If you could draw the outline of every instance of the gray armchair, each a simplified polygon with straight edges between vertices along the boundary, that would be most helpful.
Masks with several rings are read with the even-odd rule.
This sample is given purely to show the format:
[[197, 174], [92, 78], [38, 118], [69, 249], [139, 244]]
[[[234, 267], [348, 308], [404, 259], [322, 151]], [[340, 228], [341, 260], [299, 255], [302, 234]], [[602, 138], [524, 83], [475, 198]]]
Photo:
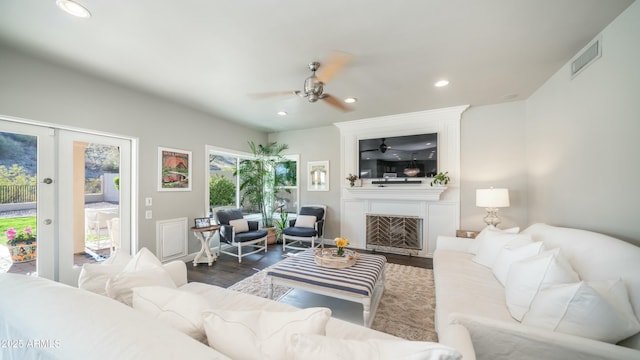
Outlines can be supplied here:
[[300, 211], [296, 219], [290, 220], [289, 227], [283, 229], [283, 251], [286, 251], [287, 248], [301, 250], [306, 248], [303, 243], [308, 242], [312, 248], [323, 245], [323, 238], [322, 238], [326, 214], [326, 205], [306, 205], [301, 207]]
[[[242, 257], [262, 251], [267, 252], [267, 231], [258, 228], [258, 221], [247, 221], [244, 217], [241, 209], [222, 209], [215, 211], [216, 218], [221, 227], [219, 231], [220, 241], [220, 247], [219, 252], [237, 257], [240, 264], [242, 261]], [[223, 251], [222, 246], [223, 241], [237, 248], [237, 252]], [[249, 252], [243, 252], [243, 248], [249, 248]]]

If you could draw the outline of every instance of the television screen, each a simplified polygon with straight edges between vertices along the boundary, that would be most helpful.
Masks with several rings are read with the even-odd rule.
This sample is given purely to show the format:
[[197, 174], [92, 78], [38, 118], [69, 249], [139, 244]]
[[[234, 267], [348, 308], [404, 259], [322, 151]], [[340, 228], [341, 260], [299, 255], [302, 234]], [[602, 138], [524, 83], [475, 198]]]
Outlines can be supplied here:
[[437, 133], [424, 134], [359, 140], [359, 178], [395, 178], [418, 177], [434, 177], [437, 173]]

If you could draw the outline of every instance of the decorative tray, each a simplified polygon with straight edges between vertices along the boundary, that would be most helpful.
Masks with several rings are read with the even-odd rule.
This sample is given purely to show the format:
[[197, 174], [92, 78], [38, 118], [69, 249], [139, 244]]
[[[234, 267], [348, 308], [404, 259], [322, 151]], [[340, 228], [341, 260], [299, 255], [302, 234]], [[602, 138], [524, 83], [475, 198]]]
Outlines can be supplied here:
[[338, 268], [346, 268], [354, 265], [359, 257], [359, 253], [355, 251], [347, 249], [344, 250], [344, 256], [337, 256], [337, 248], [327, 248], [323, 249], [315, 249], [314, 254], [316, 264], [323, 267]]

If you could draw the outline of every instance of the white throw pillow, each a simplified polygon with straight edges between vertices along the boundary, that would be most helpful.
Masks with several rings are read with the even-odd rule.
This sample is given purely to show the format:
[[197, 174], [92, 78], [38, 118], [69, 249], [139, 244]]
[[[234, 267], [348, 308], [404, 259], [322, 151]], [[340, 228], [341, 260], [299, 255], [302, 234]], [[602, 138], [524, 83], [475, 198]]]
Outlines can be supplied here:
[[498, 281], [504, 286], [505, 284], [509, 269], [512, 263], [539, 254], [544, 248], [543, 243], [539, 241], [540, 242], [534, 242], [521, 246], [516, 246], [508, 244], [501, 249], [492, 268], [494, 274]]
[[236, 220], [231, 220], [229, 221], [229, 225], [233, 227], [236, 234], [237, 233], [248, 232], [249, 228], [248, 223], [246, 219], [238, 219]]
[[128, 253], [121, 249], [116, 249], [108, 258], [100, 263], [105, 265], [112, 264], [119, 264], [123, 266], [123, 267], [127, 265], [133, 257]]
[[525, 316], [522, 322], [524, 324], [610, 343], [616, 343], [640, 331], [640, 324], [637, 319], [630, 304], [626, 287], [622, 280], [614, 281], [582, 282], [577, 283], [556, 285], [541, 289], [532, 302], [530, 310]]
[[204, 329], [202, 317], [202, 313], [209, 307], [204, 298], [199, 295], [176, 289], [156, 286], [140, 287], [133, 289], [133, 296], [132, 307], [137, 310], [141, 311], [152, 317], [160, 320], [195, 339], [201, 342], [206, 342], [206, 335]]
[[298, 215], [295, 222], [295, 227], [299, 227], [314, 228], [315, 226], [316, 221], [316, 217], [312, 215]]
[[362, 340], [346, 340], [317, 335], [294, 334], [287, 346], [287, 360], [315, 360], [338, 359], [361, 360], [420, 360], [424, 359], [443, 360], [457, 360], [462, 358], [460, 353], [454, 349], [437, 343], [400, 340], [374, 339]]
[[107, 295], [106, 290], [106, 284], [111, 277], [121, 272], [125, 267], [125, 265], [119, 264], [88, 263], [87, 263], [82, 265], [82, 268], [78, 280], [78, 288], [93, 292], [105, 296]]
[[532, 242], [530, 234], [517, 234], [501, 232], [488, 231], [484, 238], [480, 247], [476, 255], [472, 260], [477, 263], [490, 268], [494, 265], [501, 249], [508, 244], [512, 246], [520, 246]]
[[515, 227], [502, 230], [495, 227], [490, 226], [486, 226], [475, 238], [472, 242], [468, 250], [472, 254], [476, 255], [481, 246], [487, 233], [490, 231], [517, 234], [519, 231], [519, 227]]
[[326, 308], [310, 308], [291, 312], [208, 310], [203, 313], [205, 329], [209, 345], [216, 350], [235, 360], [254, 359], [284, 359], [287, 347], [292, 335], [298, 333], [324, 335], [327, 322], [331, 315], [331, 310]]
[[521, 322], [525, 315], [529, 310], [531, 303], [536, 295], [542, 287], [557, 284], [578, 282], [580, 280], [578, 275], [560, 252], [559, 248], [540, 253], [535, 256], [512, 263], [509, 270], [505, 284], [505, 296], [506, 302], [512, 317]]
[[132, 258], [129, 254], [120, 249], [116, 249], [107, 260], [97, 263], [91, 263], [83, 264], [78, 280], [78, 288], [86, 290], [106, 296], [106, 284], [109, 278], [123, 270]]
[[113, 276], [107, 281], [106, 288], [107, 296], [131, 306], [133, 294], [132, 289], [136, 287], [149, 286], [162, 286], [175, 288], [176, 286], [171, 277], [166, 271], [159, 260], [147, 248], [142, 248], [131, 260], [121, 272]]

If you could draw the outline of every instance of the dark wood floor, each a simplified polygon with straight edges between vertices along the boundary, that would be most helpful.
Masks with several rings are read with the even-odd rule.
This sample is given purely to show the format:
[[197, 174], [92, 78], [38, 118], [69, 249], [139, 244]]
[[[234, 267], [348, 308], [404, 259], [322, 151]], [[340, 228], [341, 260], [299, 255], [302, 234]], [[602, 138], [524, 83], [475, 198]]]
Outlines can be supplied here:
[[[187, 262], [187, 276], [189, 282], [201, 282], [215, 285], [223, 287], [229, 287], [237, 282], [258, 272], [285, 258], [283, 254], [281, 244], [269, 245], [267, 253], [262, 252], [244, 257], [241, 264], [239, 264], [237, 258], [224, 254], [221, 255], [214, 264], [210, 267], [205, 264], [200, 264], [195, 268], [191, 262]], [[432, 259], [426, 258], [376, 252], [385, 256], [388, 262], [398, 264], [432, 269]], [[372, 253], [367, 251], [357, 250], [362, 253]]]

